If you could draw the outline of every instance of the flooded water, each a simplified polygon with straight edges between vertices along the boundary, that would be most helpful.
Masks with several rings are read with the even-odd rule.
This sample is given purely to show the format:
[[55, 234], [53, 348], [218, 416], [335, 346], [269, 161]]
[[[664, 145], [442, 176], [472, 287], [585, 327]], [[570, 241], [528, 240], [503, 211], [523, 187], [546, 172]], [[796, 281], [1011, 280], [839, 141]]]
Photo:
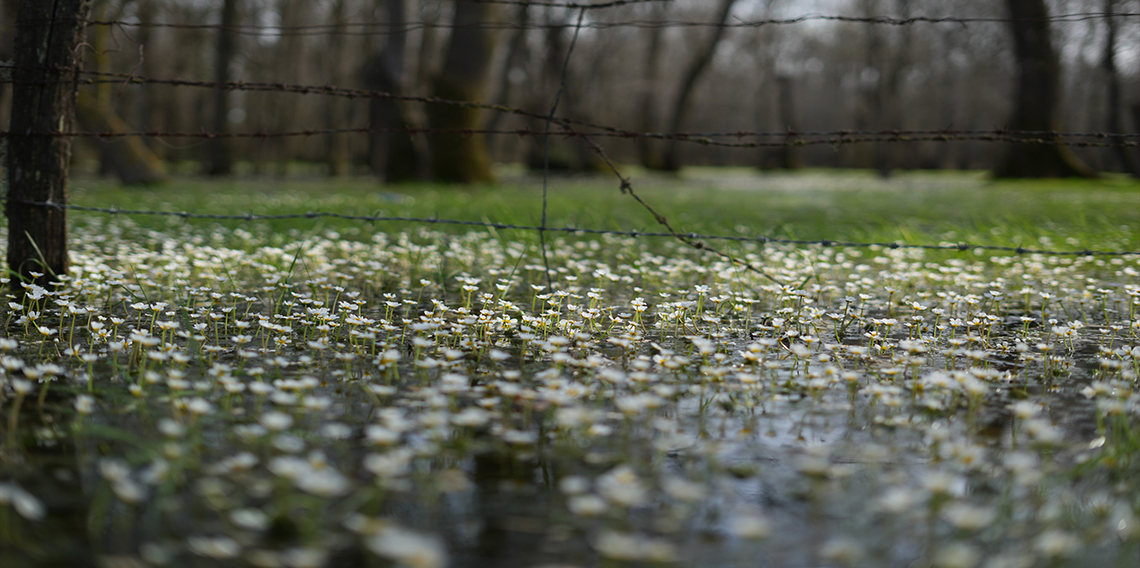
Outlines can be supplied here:
[[1140, 295], [1135, 259], [1008, 257], [896, 250], [760, 249], [747, 253], [786, 286], [670, 245], [656, 254], [612, 238], [588, 258], [562, 242], [553, 289], [545, 288], [535, 253], [475, 233], [459, 240], [423, 232], [354, 243], [318, 237], [280, 249], [248, 237], [240, 248], [153, 234], [151, 241], [115, 242], [94, 234], [78, 237], [72, 279], [56, 291], [30, 289], [6, 308], [0, 384], [0, 566], [358, 566], [471, 567], [606, 566], [938, 567], [1135, 566], [1140, 559], [1140, 397], [1136, 394]]

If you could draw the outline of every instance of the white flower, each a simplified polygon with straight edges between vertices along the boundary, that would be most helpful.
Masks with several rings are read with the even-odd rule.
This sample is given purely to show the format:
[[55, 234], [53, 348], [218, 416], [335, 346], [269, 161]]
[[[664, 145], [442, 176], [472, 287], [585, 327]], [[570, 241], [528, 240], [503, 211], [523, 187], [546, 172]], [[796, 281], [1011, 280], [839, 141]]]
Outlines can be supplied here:
[[112, 489], [116, 496], [125, 503], [132, 504], [138, 503], [144, 499], [146, 495], [145, 489], [139, 484], [128, 478], [117, 481], [112, 484]]
[[589, 482], [585, 477], [573, 475], [561, 479], [558, 484], [559, 490], [566, 495], [577, 495], [585, 493], [589, 490]]
[[411, 462], [413, 455], [411, 451], [404, 449], [381, 454], [370, 454], [364, 458], [364, 468], [381, 478], [389, 478], [401, 476], [410, 471]]
[[680, 501], [695, 502], [704, 498], [708, 492], [707, 487], [703, 484], [697, 482], [693, 482], [679, 477], [670, 476], [665, 478], [661, 481], [661, 486], [663, 490], [676, 500]]
[[490, 414], [486, 411], [477, 407], [469, 407], [454, 415], [451, 420], [454, 425], [466, 427], [477, 427], [486, 424], [490, 419]]
[[823, 558], [829, 561], [848, 565], [856, 563], [863, 556], [864, 552], [862, 545], [857, 541], [851, 538], [845, 537], [834, 537], [823, 544], [820, 554]]
[[1061, 556], [1067, 556], [1073, 553], [1080, 548], [1081, 542], [1077, 537], [1068, 532], [1055, 529], [1043, 531], [1035, 540], [1033, 549], [1046, 558], [1053, 558]]
[[989, 508], [979, 507], [963, 503], [953, 503], [946, 506], [943, 512], [943, 516], [948, 522], [956, 528], [963, 530], [978, 530], [987, 526], [992, 522], [995, 517], [994, 511]]
[[300, 489], [308, 493], [322, 497], [334, 497], [346, 493], [350, 487], [348, 479], [337, 471], [326, 466], [318, 469], [309, 469], [294, 479], [294, 484]]
[[941, 546], [936, 552], [933, 559], [935, 566], [939, 568], [973, 568], [977, 564], [981, 557], [980, 551], [975, 547], [965, 543], [959, 542], [954, 542]]
[[671, 543], [663, 539], [646, 537], [629, 533], [623, 533], [610, 530], [604, 530], [599, 535], [593, 547], [603, 556], [617, 560], [630, 561], [671, 562], [676, 556], [676, 549]]
[[209, 402], [204, 399], [199, 397], [195, 397], [187, 402], [186, 409], [193, 414], [200, 415], [211, 414], [213, 411], [213, 407]]
[[607, 502], [599, 496], [591, 494], [575, 495], [569, 498], [567, 502], [567, 506], [570, 512], [576, 515], [588, 517], [593, 517], [603, 514], [608, 508]]
[[441, 568], [446, 565], [447, 558], [445, 549], [438, 538], [426, 535], [399, 527], [390, 526], [383, 529], [376, 535], [366, 539], [365, 544], [372, 551], [378, 555], [387, 558], [410, 568]]
[[327, 555], [324, 550], [309, 548], [291, 548], [284, 552], [281, 556], [284, 565], [290, 568], [318, 568], [324, 565], [327, 559]]
[[90, 414], [94, 411], [95, 400], [93, 396], [87, 395], [78, 395], [74, 403], [76, 412], [83, 415]]
[[730, 532], [739, 538], [750, 539], [762, 539], [767, 537], [771, 532], [771, 522], [766, 518], [758, 514], [743, 514], [732, 517], [728, 520], [727, 527]]
[[230, 517], [231, 521], [236, 525], [242, 528], [259, 531], [266, 529], [270, 523], [269, 517], [262, 511], [258, 509], [246, 508], [235, 510], [231, 512]]
[[117, 459], [107, 458], [100, 460], [99, 467], [101, 475], [106, 479], [112, 483], [121, 481], [129, 477], [130, 473], [130, 469], [126, 462]]
[[11, 503], [17, 512], [19, 514], [26, 519], [33, 521], [37, 521], [42, 520], [45, 515], [45, 510], [43, 504], [29, 492], [13, 484], [7, 483], [0, 483], [0, 505]]
[[377, 445], [386, 446], [394, 444], [400, 440], [401, 434], [399, 431], [379, 425], [369, 425], [365, 430], [365, 436], [368, 441]]
[[215, 537], [196, 536], [187, 538], [187, 546], [193, 553], [210, 558], [220, 560], [232, 559], [238, 556], [241, 552], [241, 548], [239, 544], [231, 538], [223, 536]]
[[646, 491], [636, 473], [628, 466], [623, 465], [617, 467], [598, 478], [597, 485], [600, 494], [610, 501], [621, 506], [632, 507], [642, 503], [647, 499]]

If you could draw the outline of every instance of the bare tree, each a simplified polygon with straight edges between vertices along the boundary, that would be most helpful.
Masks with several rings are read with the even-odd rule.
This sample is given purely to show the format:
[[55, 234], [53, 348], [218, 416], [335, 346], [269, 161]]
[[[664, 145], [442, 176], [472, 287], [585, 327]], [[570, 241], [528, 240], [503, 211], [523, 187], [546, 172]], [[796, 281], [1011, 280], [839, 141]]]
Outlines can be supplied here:
[[[330, 24], [333, 31], [328, 35], [330, 60], [327, 71], [330, 85], [342, 85], [347, 76], [345, 58], [348, 39], [345, 33], [347, 31], [346, 0], [335, 0], [330, 9]], [[348, 175], [351, 168], [351, 159], [349, 147], [349, 134], [331, 134], [326, 147], [325, 160], [330, 176], [339, 177]], [[326, 126], [331, 129], [339, 128], [348, 123], [350, 114], [349, 101], [339, 97], [326, 97], [325, 102]]]
[[[1109, 132], [1124, 132], [1125, 126], [1121, 114], [1122, 99], [1120, 79], [1115, 60], [1115, 55], [1117, 48], [1117, 31], [1119, 25], [1115, 16], [1115, 0], [1104, 0], [1104, 13], [1108, 15], [1105, 20], [1106, 28], [1105, 48], [1102, 60], [1102, 66], [1107, 80], [1105, 127]], [[1118, 159], [1123, 167], [1135, 177], [1140, 177], [1140, 160], [1135, 153], [1130, 153], [1124, 145], [1116, 145], [1115, 149]], [[1123, 142], [1118, 137], [1115, 142]]]
[[[579, 117], [583, 115], [579, 108], [580, 84], [569, 75], [573, 70], [567, 67], [567, 58], [572, 48], [566, 34], [574, 29], [571, 12], [548, 6], [546, 13], [540, 80], [531, 82], [531, 108], [548, 109], [561, 90], [561, 96], [558, 100], [558, 114], [566, 116]], [[579, 139], [550, 134], [548, 141], [546, 135], [540, 134], [531, 138], [535, 143], [529, 146], [526, 160], [528, 168], [536, 170], [550, 169], [572, 171], [583, 171], [592, 167], [594, 154], [588, 145]], [[532, 118], [528, 121], [532, 130], [536, 132], [545, 131], [545, 120]], [[563, 82], [564, 67], [567, 75]]]
[[21, 203], [27, 201], [68, 204], [68, 168], [71, 155], [71, 138], [66, 136], [47, 136], [52, 131], [70, 131], [72, 127], [76, 77], [79, 67], [77, 46], [83, 42], [85, 29], [80, 22], [86, 19], [90, 8], [90, 0], [22, 0], [18, 7], [14, 54], [12, 116], [6, 157], [9, 191], [6, 212], [8, 220], [8, 266], [17, 277], [10, 280], [17, 294], [24, 294], [19, 282], [26, 280], [48, 285], [69, 269], [66, 209]]
[[[912, 27], [888, 28], [876, 25], [865, 26], [867, 41], [864, 66], [860, 74], [862, 106], [856, 121], [856, 128], [862, 130], [871, 129], [875, 130], [902, 129], [901, 121], [907, 113], [898, 107], [899, 90], [902, 73], [906, 67]], [[897, 160], [896, 155], [902, 147], [887, 143], [879, 143], [866, 147], [870, 162], [882, 178], [888, 178]], [[864, 17], [874, 17], [882, 14], [884, 2], [863, 0], [862, 9]], [[908, 0], [895, 0], [897, 17], [905, 18], [909, 15]]]
[[[798, 111], [796, 107], [796, 77], [790, 74], [780, 73], [775, 76], [775, 88], [776, 107], [781, 127], [790, 132], [799, 130], [799, 124]], [[763, 147], [761, 155], [761, 169], [780, 169], [791, 170], [803, 168], [800, 149], [792, 145], [784, 145], [775, 149]]]
[[[515, 28], [508, 43], [505, 55], [496, 80], [495, 93], [491, 99], [498, 105], [511, 105], [513, 76], [516, 71], [520, 71], [524, 65], [528, 54], [527, 43], [529, 16], [529, 6], [522, 5], [517, 8], [514, 24]], [[486, 130], [497, 130], [508, 115], [502, 112], [496, 112], [491, 115], [486, 124]], [[487, 143], [494, 149], [496, 140], [492, 138]]]
[[[674, 102], [668, 132], [678, 132], [689, 110], [689, 101], [698, 80], [712, 61], [718, 46], [727, 28], [723, 25], [716, 25], [704, 44], [700, 47], [683, 76], [677, 96]], [[677, 140], [671, 140], [666, 147], [663, 163], [663, 169], [673, 171], [681, 168], [677, 152]], [[727, 20], [736, 0], [719, 0], [716, 22], [723, 23]]]
[[[139, 137], [129, 136], [115, 139], [95, 138], [93, 141], [100, 153], [102, 167], [108, 172], [116, 175], [122, 183], [129, 185], [149, 185], [163, 182], [167, 180], [165, 168], [163, 164]], [[136, 130], [115, 112], [108, 102], [89, 93], [84, 92], [78, 94], [76, 106], [76, 117], [85, 130], [93, 132], [128, 132]]]
[[[239, 21], [239, 0], [224, 0], [222, 5], [221, 26], [218, 30], [214, 64], [214, 78], [216, 83], [223, 84], [231, 80], [231, 66], [236, 54], [238, 31], [236, 27]], [[233, 155], [230, 140], [224, 137], [210, 140], [208, 146], [208, 174], [216, 176], [229, 175], [233, 167]], [[213, 105], [212, 132], [222, 133], [227, 130], [229, 110], [229, 90], [220, 87], [214, 90]]]
[[[167, 179], [164, 165], [140, 137], [125, 137], [116, 139], [95, 138], [91, 141], [98, 149], [100, 157], [100, 174], [114, 174], [123, 183], [129, 185], [142, 185], [160, 183]], [[77, 120], [86, 130], [96, 132], [127, 132], [136, 130], [114, 110], [113, 101], [113, 85], [107, 81], [97, 85], [93, 96], [89, 91], [78, 93], [75, 110]], [[110, 56], [121, 49], [115, 49], [109, 36], [112, 32], [111, 26], [99, 25], [93, 28], [88, 38], [97, 70], [102, 73], [111, 73]], [[110, 6], [106, 3], [95, 6], [97, 20], [116, 20], [121, 14], [109, 12]]]
[[[490, 20], [497, 10], [493, 4], [458, 1], [455, 6], [454, 22], [442, 69], [432, 82], [432, 95], [443, 99], [477, 101], [481, 99], [488, 76], [494, 49], [494, 34], [482, 23]], [[486, 182], [494, 179], [484, 137], [459, 135], [455, 133], [435, 133], [428, 136], [431, 152], [431, 177], [441, 181], [464, 183]], [[429, 126], [436, 130], [477, 129], [480, 125], [480, 109], [456, 105], [433, 104], [428, 107]]]
[[[136, 33], [139, 55], [142, 59], [141, 72], [148, 77], [158, 77], [161, 64], [157, 57], [161, 52], [154, 48], [157, 42], [153, 27], [144, 24], [154, 24], [159, 0], [138, 0], [136, 4], [137, 8], [136, 16], [143, 25], [139, 27]], [[160, 99], [156, 94], [159, 89], [158, 85], [144, 85], [139, 91], [138, 98], [129, 120], [142, 129], [151, 129], [156, 122], [157, 104]], [[164, 146], [149, 138], [143, 140], [157, 159], [162, 160]]]
[[[1018, 70], [1013, 114], [1007, 125], [1009, 129], [1022, 131], [1049, 132], [1058, 130], [1057, 110], [1060, 97], [1060, 62], [1052, 44], [1048, 11], [1043, 0], [1006, 0]], [[1049, 134], [1035, 134], [1025, 138], [1042, 138], [1042, 142], [1017, 142], [1010, 144], [994, 172], [995, 177], [1091, 177], [1096, 173], [1079, 161], [1067, 147], [1051, 143], [1053, 139]]]
[[[0, 61], [12, 61], [14, 30], [14, 24], [16, 13], [16, 0], [0, 0]], [[5, 106], [9, 101], [8, 93], [9, 85], [0, 83], [0, 128], [8, 129], [7, 123], [8, 113], [3, 112]]]
[[[409, 135], [395, 133], [390, 130], [410, 127], [412, 121], [404, 105], [392, 99], [373, 98], [369, 103], [369, 124], [374, 130], [369, 136], [369, 162], [374, 172], [388, 182], [400, 182], [422, 177], [423, 156]], [[405, 0], [379, 0], [383, 2], [387, 23], [393, 32], [385, 36], [385, 43], [381, 49], [367, 60], [361, 71], [368, 88], [398, 95], [404, 93], [407, 55], [406, 8]]]
[[[650, 24], [646, 30], [647, 37], [642, 76], [640, 86], [640, 105], [638, 121], [638, 128], [645, 133], [656, 130], [658, 117], [658, 95], [660, 88], [660, 56], [664, 26], [658, 24], [665, 19], [668, 7], [667, 3], [651, 3]], [[662, 168], [663, 160], [660, 141], [645, 137], [638, 139], [638, 153], [640, 165], [654, 169]]]

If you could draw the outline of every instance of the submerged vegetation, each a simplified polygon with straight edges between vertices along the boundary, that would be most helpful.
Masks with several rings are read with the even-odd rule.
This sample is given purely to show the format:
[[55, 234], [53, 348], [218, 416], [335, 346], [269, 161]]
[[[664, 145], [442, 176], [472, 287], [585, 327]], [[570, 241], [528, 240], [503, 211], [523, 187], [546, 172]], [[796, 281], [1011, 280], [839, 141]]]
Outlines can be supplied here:
[[[130, 219], [93, 215], [77, 218], [72, 235], [72, 271], [54, 291], [31, 286], [5, 301], [0, 384], [0, 559], [5, 568], [90, 558], [139, 559], [151, 565], [374, 566], [937, 566], [941, 567], [1134, 566], [1140, 555], [1140, 258], [780, 245], [740, 242], [731, 251], [780, 282], [668, 240], [564, 235], [549, 246], [549, 274], [534, 240], [485, 231], [443, 233], [428, 228], [359, 232], [173, 223], [143, 228]], [[1119, 210], [1103, 233], [1072, 233], [1066, 223], [1004, 210], [1010, 225], [975, 228], [1041, 248], [1135, 249], [1136, 210]], [[738, 193], [705, 195], [740, 209]], [[842, 215], [870, 218], [877, 201]], [[1114, 189], [1108, 199], [1136, 199]]]

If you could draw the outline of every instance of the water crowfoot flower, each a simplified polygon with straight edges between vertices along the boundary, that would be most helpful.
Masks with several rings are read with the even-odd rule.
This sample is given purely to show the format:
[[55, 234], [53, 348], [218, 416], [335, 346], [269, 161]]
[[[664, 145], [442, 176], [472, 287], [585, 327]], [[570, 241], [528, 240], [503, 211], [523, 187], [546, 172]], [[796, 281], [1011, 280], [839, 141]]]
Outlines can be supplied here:
[[409, 568], [443, 568], [447, 561], [447, 554], [441, 542], [435, 537], [393, 525], [389, 525], [379, 529], [377, 533], [365, 538], [365, 543], [369, 550], [382, 557], [390, 559]]
[[46, 511], [41, 501], [40, 501], [30, 493], [16, 485], [11, 483], [0, 483], [0, 506], [11, 505], [16, 511], [21, 516], [28, 520], [35, 521], [39, 521], [44, 518]]

